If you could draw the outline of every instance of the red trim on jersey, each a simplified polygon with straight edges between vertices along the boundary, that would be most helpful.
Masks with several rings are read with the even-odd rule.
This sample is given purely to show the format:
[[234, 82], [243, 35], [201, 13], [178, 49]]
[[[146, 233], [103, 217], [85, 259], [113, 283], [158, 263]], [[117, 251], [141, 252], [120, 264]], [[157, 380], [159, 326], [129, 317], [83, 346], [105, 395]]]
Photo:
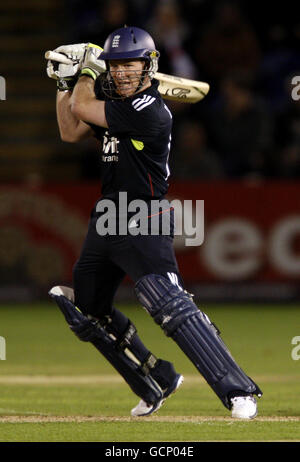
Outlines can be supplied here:
[[153, 186], [152, 183], [152, 179], [150, 173], [148, 173], [149, 180], [151, 192], [152, 196], [154, 196]]
[[157, 215], [162, 214], [169, 211], [174, 210], [174, 207], [170, 207], [170, 208], [159, 212], [155, 214], [150, 215], [146, 218], [151, 218]]

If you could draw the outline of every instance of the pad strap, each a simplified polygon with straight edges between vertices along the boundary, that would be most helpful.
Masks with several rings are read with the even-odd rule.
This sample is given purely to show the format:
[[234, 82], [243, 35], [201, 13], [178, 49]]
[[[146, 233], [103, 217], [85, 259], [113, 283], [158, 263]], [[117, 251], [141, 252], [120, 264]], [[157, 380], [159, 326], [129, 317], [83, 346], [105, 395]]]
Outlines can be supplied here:
[[118, 349], [119, 348], [120, 350], [124, 350], [130, 346], [133, 338], [137, 333], [137, 329], [136, 328], [133, 324], [129, 322], [127, 329], [122, 336], [116, 339], [116, 344]]
[[[137, 330], [134, 324], [128, 319], [128, 324], [126, 330], [121, 334], [116, 332], [116, 326], [113, 326], [113, 321], [111, 316], [107, 315], [97, 321], [108, 333], [108, 334], [112, 334], [114, 338], [116, 343], [116, 347], [120, 350], [124, 350], [130, 346], [135, 335], [137, 335]], [[115, 330], [112, 328], [115, 327]]]
[[158, 360], [151, 352], [148, 357], [146, 359], [141, 365], [141, 368], [143, 372], [146, 376], [150, 374], [152, 368], [153, 369], [157, 364]]

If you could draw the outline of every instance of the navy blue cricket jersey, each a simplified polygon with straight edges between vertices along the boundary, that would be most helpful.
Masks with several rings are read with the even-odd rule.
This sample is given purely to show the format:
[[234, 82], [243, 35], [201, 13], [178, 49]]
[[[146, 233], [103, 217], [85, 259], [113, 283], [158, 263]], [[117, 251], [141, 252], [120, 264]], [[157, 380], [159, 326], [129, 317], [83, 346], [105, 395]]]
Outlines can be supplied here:
[[105, 105], [105, 111], [108, 129], [105, 133], [103, 141], [103, 149], [101, 155], [101, 173], [102, 193], [103, 197], [117, 200], [120, 191], [126, 191], [129, 200], [138, 199], [148, 200], [161, 198], [166, 194], [168, 187], [169, 168], [168, 163], [171, 139], [172, 117], [170, 111], [164, 102], [158, 91], [158, 81], [153, 80], [151, 86], [144, 91], [123, 100], [106, 100]]

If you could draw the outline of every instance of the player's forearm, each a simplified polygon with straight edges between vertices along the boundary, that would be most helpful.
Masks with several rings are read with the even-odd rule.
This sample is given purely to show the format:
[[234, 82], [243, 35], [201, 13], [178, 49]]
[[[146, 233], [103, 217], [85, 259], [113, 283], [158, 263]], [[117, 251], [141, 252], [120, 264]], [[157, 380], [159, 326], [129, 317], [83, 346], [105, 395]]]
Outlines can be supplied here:
[[83, 120], [88, 107], [90, 103], [96, 100], [94, 89], [94, 81], [89, 77], [82, 76], [78, 80], [72, 93], [71, 102], [71, 110], [74, 115], [80, 119]]
[[72, 93], [71, 102], [71, 111], [74, 116], [80, 120], [86, 122], [91, 123], [98, 126], [107, 128], [107, 124], [105, 116], [105, 102], [101, 101], [96, 98], [95, 93], [94, 87], [95, 83], [94, 80], [89, 77], [81, 76], [78, 80]]
[[79, 122], [77, 118], [72, 114], [71, 109], [71, 92], [66, 92], [58, 91], [56, 101], [56, 108], [57, 120], [60, 134], [62, 141], [69, 141], [69, 142], [73, 141], [74, 133], [76, 133], [76, 129]]
[[89, 127], [84, 124], [72, 113], [71, 108], [71, 92], [64, 92], [60, 91], [57, 92], [56, 107], [57, 120], [61, 138], [63, 141], [70, 142], [76, 142], [80, 140], [85, 138], [90, 135], [90, 131]]

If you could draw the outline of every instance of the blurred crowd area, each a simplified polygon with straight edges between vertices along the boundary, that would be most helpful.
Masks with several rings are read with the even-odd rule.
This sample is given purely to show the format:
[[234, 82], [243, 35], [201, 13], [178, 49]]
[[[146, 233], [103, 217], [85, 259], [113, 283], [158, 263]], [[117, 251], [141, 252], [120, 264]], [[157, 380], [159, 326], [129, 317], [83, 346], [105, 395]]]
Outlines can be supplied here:
[[[7, 90], [6, 98], [0, 101], [0, 217], [0, 300], [23, 300], [46, 295], [49, 287], [60, 281], [69, 284], [73, 265], [85, 233], [89, 211], [99, 194], [101, 144], [92, 138], [78, 143], [66, 143], [60, 139], [55, 112], [56, 82], [47, 76], [44, 53], [63, 44], [92, 42], [103, 46], [108, 34], [125, 24], [146, 29], [153, 37], [160, 54], [159, 68], [161, 72], [209, 82], [210, 93], [198, 104], [166, 102], [174, 114], [173, 138], [170, 159], [171, 169], [170, 186], [175, 186], [178, 199], [205, 199], [209, 211], [205, 219], [205, 242], [203, 248], [183, 247], [180, 238], [175, 245], [185, 280], [190, 284], [201, 285], [201, 298], [214, 299], [299, 299], [299, 238], [300, 118], [300, 30], [299, 15], [294, 2], [274, 3], [264, 2], [262, 10], [258, 1], [180, 0], [34, 0], [11, 0], [0, 4], [1, 54], [1, 74], [5, 79]], [[222, 180], [212, 188], [206, 182]], [[299, 83], [292, 85], [296, 75]]]
[[[110, 0], [106, 1], [88, 0], [66, 0], [67, 35], [70, 42], [91, 42], [103, 45], [107, 36], [114, 30], [127, 24], [144, 28], [152, 35], [160, 54], [159, 71], [170, 74], [208, 82], [210, 86], [210, 93], [202, 102], [195, 104], [167, 102], [174, 115], [172, 154], [170, 158], [173, 179], [187, 180], [244, 179], [298, 179], [300, 175], [300, 101], [292, 97], [292, 78], [300, 74], [300, 24], [295, 5], [267, 3], [261, 10], [257, 2], [244, 1], [174, 0]], [[98, 154], [87, 144], [87, 151], [82, 158], [82, 175], [87, 179], [98, 175]], [[293, 91], [300, 96], [300, 88]]]

